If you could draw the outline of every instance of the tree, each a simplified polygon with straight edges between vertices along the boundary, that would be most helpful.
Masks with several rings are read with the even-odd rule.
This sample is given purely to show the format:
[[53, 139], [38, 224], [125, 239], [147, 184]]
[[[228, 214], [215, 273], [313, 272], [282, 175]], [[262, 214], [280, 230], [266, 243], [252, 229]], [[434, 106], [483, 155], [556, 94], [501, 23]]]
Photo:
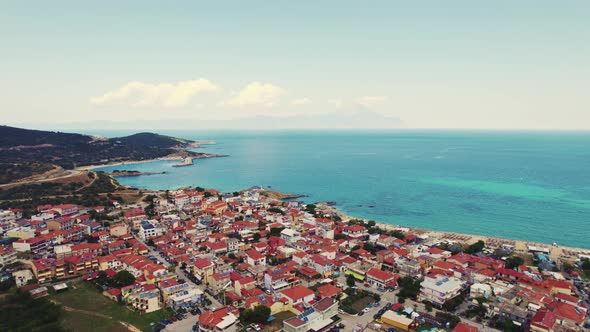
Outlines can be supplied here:
[[506, 268], [511, 269], [513, 269], [523, 264], [524, 262], [523, 258], [522, 258], [518, 256], [509, 256], [506, 260]]
[[240, 312], [240, 320], [246, 325], [253, 323], [263, 323], [267, 322], [267, 321], [270, 316], [271, 312], [270, 308], [265, 306], [259, 305], [252, 309], [246, 309]]
[[349, 287], [353, 287], [356, 283], [356, 281], [355, 277], [351, 274], [349, 274], [348, 276], [347, 274], [346, 282]]
[[122, 270], [122, 271], [117, 272], [115, 276], [113, 278], [113, 282], [114, 282], [116, 286], [121, 287], [127, 286], [134, 283], [135, 282], [135, 278], [131, 273], [126, 270]]
[[480, 240], [475, 243], [469, 246], [465, 251], [466, 253], [473, 254], [480, 252], [485, 248], [485, 244], [484, 241]]
[[260, 233], [255, 233], [254, 232], [253, 237], [254, 242], [258, 242], [259, 241], [261, 237]]
[[374, 227], [376, 226], [376, 222], [373, 220], [369, 220], [367, 223], [368, 227]]
[[346, 240], [348, 238], [345, 234], [339, 233], [334, 235], [334, 240]]

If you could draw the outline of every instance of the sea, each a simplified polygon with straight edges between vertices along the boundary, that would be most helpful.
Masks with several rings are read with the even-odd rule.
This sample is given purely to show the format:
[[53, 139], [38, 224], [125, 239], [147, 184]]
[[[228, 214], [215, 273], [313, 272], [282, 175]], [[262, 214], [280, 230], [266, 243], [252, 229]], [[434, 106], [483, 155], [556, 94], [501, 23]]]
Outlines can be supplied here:
[[[304, 194], [306, 202], [333, 201], [339, 210], [351, 216], [374, 220], [378, 222], [444, 231], [492, 236], [576, 247], [590, 248], [590, 132], [486, 131], [395, 130], [363, 131], [355, 130], [265, 131], [196, 131], [162, 131], [158, 133], [195, 140], [214, 140], [217, 144], [194, 149], [201, 152], [225, 154], [229, 157], [194, 160], [196, 164], [186, 167], [171, 167], [176, 161], [160, 161], [104, 167], [97, 170], [135, 170], [145, 172], [166, 172], [163, 174], [117, 178], [121, 184], [148, 189], [171, 189], [189, 186], [215, 188], [227, 192], [258, 186], [288, 193]], [[105, 131], [91, 133], [112, 137], [127, 135], [132, 131]]]

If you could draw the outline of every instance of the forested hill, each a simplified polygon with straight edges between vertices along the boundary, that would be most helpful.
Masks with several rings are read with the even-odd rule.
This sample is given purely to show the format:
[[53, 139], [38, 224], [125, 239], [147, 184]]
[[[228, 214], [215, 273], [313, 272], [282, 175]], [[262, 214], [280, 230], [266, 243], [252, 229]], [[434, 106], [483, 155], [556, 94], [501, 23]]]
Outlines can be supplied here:
[[97, 137], [79, 134], [25, 129], [6, 126], [0, 126], [0, 163], [46, 162], [58, 165], [68, 169], [77, 166], [96, 164], [118, 161], [143, 160], [161, 157], [174, 153], [181, 149], [189, 147], [192, 141], [151, 133], [140, 133], [124, 137], [112, 138]]

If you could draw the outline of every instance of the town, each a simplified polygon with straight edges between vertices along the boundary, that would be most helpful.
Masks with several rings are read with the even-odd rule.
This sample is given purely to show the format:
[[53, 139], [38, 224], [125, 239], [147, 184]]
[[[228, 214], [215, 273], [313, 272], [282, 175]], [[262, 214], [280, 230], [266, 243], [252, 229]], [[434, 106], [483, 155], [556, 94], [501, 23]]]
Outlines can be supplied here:
[[495, 240], [475, 241], [467, 236], [446, 233], [437, 235], [401, 226], [389, 226], [343, 216], [330, 204], [306, 204], [295, 199], [280, 199], [263, 188], [253, 188], [239, 192], [223, 193], [213, 189], [186, 188], [178, 190], [146, 192], [140, 200], [133, 202], [110, 200], [108, 206], [82, 206], [73, 204], [39, 205], [31, 214], [19, 209], [0, 210], [1, 243], [0, 254], [0, 281], [13, 284], [34, 299], [49, 298], [56, 303], [72, 294], [84, 291], [96, 300], [111, 301], [123, 311], [154, 318], [139, 327], [126, 321], [127, 330], [169, 331], [436, 331], [580, 331], [588, 328], [590, 257], [589, 252], [561, 250], [556, 258], [553, 246], [529, 245], [521, 248], [510, 241]]

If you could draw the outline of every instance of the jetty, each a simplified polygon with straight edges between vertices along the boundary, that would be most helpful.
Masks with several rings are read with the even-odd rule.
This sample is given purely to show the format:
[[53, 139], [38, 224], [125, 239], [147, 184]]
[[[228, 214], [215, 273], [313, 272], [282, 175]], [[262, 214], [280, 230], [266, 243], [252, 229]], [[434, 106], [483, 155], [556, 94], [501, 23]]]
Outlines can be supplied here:
[[180, 163], [174, 164], [171, 166], [176, 167], [181, 167], [193, 165], [193, 157], [187, 157], [183, 159], [182, 160]]

